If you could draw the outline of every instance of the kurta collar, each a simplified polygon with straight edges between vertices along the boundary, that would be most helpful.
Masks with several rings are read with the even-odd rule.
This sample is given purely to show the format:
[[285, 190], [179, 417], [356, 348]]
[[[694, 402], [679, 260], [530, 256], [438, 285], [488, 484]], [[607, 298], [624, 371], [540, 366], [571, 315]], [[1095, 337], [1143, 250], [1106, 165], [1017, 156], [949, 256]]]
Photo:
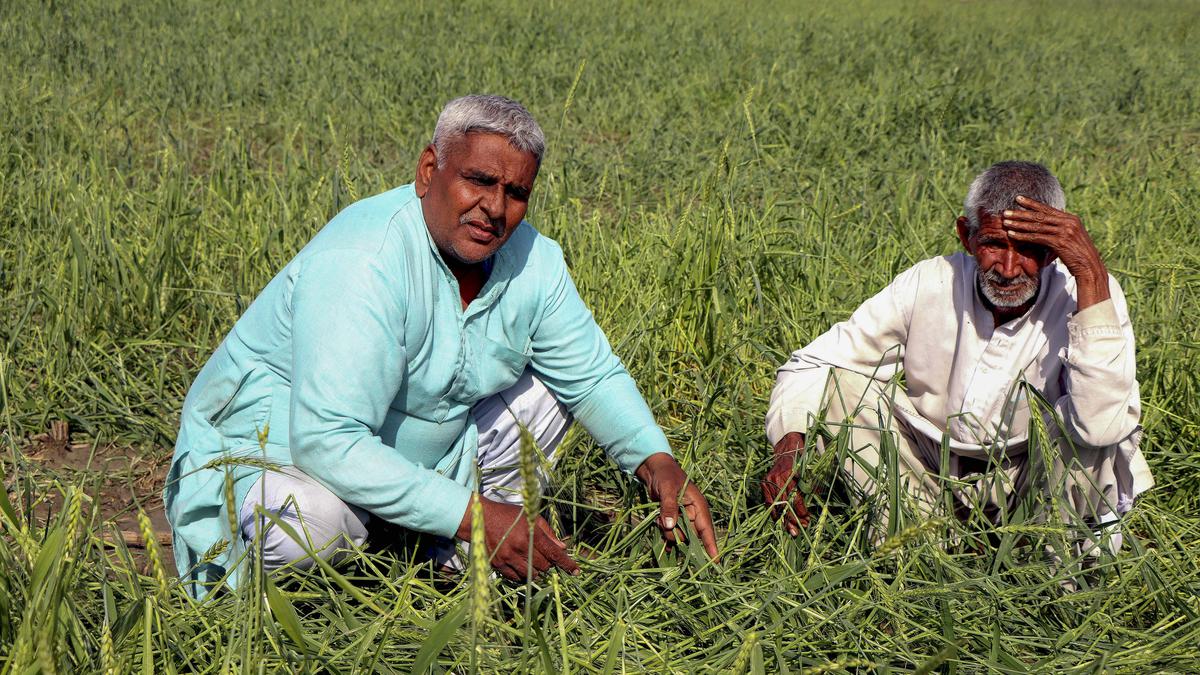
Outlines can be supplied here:
[[[490, 259], [491, 268], [488, 278], [478, 295], [463, 312], [469, 316], [484, 310], [496, 301], [517, 271], [510, 248], [511, 238]], [[443, 273], [443, 278], [452, 288], [457, 298], [459, 290], [457, 280], [445, 261], [430, 234], [421, 207], [420, 198], [412, 201], [416, 212], [414, 220], [419, 223], [430, 254]], [[521, 221], [516, 228], [526, 227], [525, 221]]]

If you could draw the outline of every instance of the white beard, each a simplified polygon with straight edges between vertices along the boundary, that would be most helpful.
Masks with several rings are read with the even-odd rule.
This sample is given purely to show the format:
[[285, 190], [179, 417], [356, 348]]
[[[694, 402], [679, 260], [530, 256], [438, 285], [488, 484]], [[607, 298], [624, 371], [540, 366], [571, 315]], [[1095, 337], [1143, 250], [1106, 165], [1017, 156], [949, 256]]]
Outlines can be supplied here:
[[979, 286], [980, 290], [989, 303], [998, 308], [1014, 308], [1022, 306], [1034, 298], [1038, 293], [1040, 286], [1039, 277], [1031, 277], [1023, 273], [1018, 277], [1011, 279], [1006, 279], [993, 269], [986, 272], [980, 271], [978, 275]]

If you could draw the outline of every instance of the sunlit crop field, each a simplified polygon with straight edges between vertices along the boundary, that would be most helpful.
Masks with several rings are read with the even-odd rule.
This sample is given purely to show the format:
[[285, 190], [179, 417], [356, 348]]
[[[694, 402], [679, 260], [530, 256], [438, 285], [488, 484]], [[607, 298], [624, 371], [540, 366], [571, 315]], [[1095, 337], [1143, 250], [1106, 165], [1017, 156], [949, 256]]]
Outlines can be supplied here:
[[[0, 651], [4, 672], [618, 672], [1195, 671], [1200, 660], [1200, 226], [1200, 6], [1187, 2], [584, 3], [580, 2], [222, 3], [0, 2], [0, 438], [8, 497], [0, 506]], [[395, 532], [379, 536], [345, 567], [265, 578], [201, 603], [188, 599], [172, 577], [159, 496], [184, 394], [202, 363], [261, 287], [334, 214], [354, 200], [409, 181], [442, 103], [465, 92], [499, 92], [524, 102], [543, 124], [550, 142], [528, 219], [563, 245], [577, 285], [654, 409], [680, 460], [712, 501], [724, 561], [715, 567], [697, 550], [664, 551], [640, 486], [620, 473], [580, 429], [571, 434], [556, 469], [546, 508], [583, 560], [584, 573], [523, 584], [436, 575]], [[1125, 549], [1074, 594], [1042, 553], [1066, 535], [1055, 522], [995, 529], [978, 522], [933, 521], [872, 548], [862, 513], [831, 492], [802, 536], [790, 539], [769, 521], [756, 482], [770, 462], [762, 425], [776, 365], [915, 261], [955, 250], [954, 221], [970, 178], [999, 159], [1039, 160], [1054, 170], [1128, 298], [1137, 337], [1146, 453], [1159, 484], [1129, 517]]]

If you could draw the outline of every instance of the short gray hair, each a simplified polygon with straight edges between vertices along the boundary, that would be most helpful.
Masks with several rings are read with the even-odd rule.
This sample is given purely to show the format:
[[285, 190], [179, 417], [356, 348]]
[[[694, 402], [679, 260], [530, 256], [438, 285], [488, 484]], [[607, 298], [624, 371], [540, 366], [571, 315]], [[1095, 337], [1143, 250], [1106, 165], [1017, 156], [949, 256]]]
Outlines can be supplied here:
[[1003, 161], [993, 165], [974, 179], [964, 201], [965, 216], [968, 220], [968, 234], [973, 235], [980, 226], [978, 210], [982, 209], [985, 213], [997, 215], [1008, 209], [1019, 208], [1015, 197], [1022, 195], [1036, 200], [1060, 210], [1065, 209], [1065, 195], [1057, 178], [1044, 165], [1022, 161]]
[[450, 142], [469, 133], [491, 133], [504, 136], [515, 149], [533, 154], [540, 166], [545, 150], [545, 138], [542, 130], [529, 111], [516, 101], [499, 95], [472, 94], [457, 98], [447, 103], [438, 117], [432, 141], [440, 166]]

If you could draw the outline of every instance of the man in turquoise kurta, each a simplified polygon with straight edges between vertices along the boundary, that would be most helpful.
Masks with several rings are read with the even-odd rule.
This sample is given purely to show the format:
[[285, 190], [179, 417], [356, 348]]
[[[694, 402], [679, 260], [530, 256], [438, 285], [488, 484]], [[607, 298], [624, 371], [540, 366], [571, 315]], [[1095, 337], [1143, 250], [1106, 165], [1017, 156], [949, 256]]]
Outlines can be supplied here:
[[[662, 506], [659, 524], [668, 540], [675, 537], [679, 507], [686, 508], [711, 556], [717, 556], [707, 502], [674, 461], [666, 439], [630, 377], [576, 291], [559, 247], [522, 219], [545, 146], [541, 130], [521, 105], [499, 96], [469, 96], [450, 102], [439, 118], [433, 141], [422, 153], [414, 183], [356, 202], [332, 219], [262, 291], [207, 362], [188, 393], [165, 497], [179, 572], [195, 592], [226, 577], [235, 583], [247, 540], [255, 535], [241, 514], [256, 506], [313, 529], [353, 530], [355, 519], [379, 518], [416, 531], [469, 540], [472, 499], [480, 499], [492, 562], [500, 573], [516, 578], [556, 566], [574, 572], [575, 565], [543, 520], [533, 536], [513, 523], [522, 516], [518, 503], [474, 494], [479, 446], [481, 410], [513, 410], [507, 404], [533, 384], [577, 418], [622, 469], [638, 475]], [[268, 503], [265, 482], [282, 480], [292, 504]], [[287, 467], [283, 473], [266, 472], [247, 458]], [[535, 570], [525, 570], [532, 554]]]

